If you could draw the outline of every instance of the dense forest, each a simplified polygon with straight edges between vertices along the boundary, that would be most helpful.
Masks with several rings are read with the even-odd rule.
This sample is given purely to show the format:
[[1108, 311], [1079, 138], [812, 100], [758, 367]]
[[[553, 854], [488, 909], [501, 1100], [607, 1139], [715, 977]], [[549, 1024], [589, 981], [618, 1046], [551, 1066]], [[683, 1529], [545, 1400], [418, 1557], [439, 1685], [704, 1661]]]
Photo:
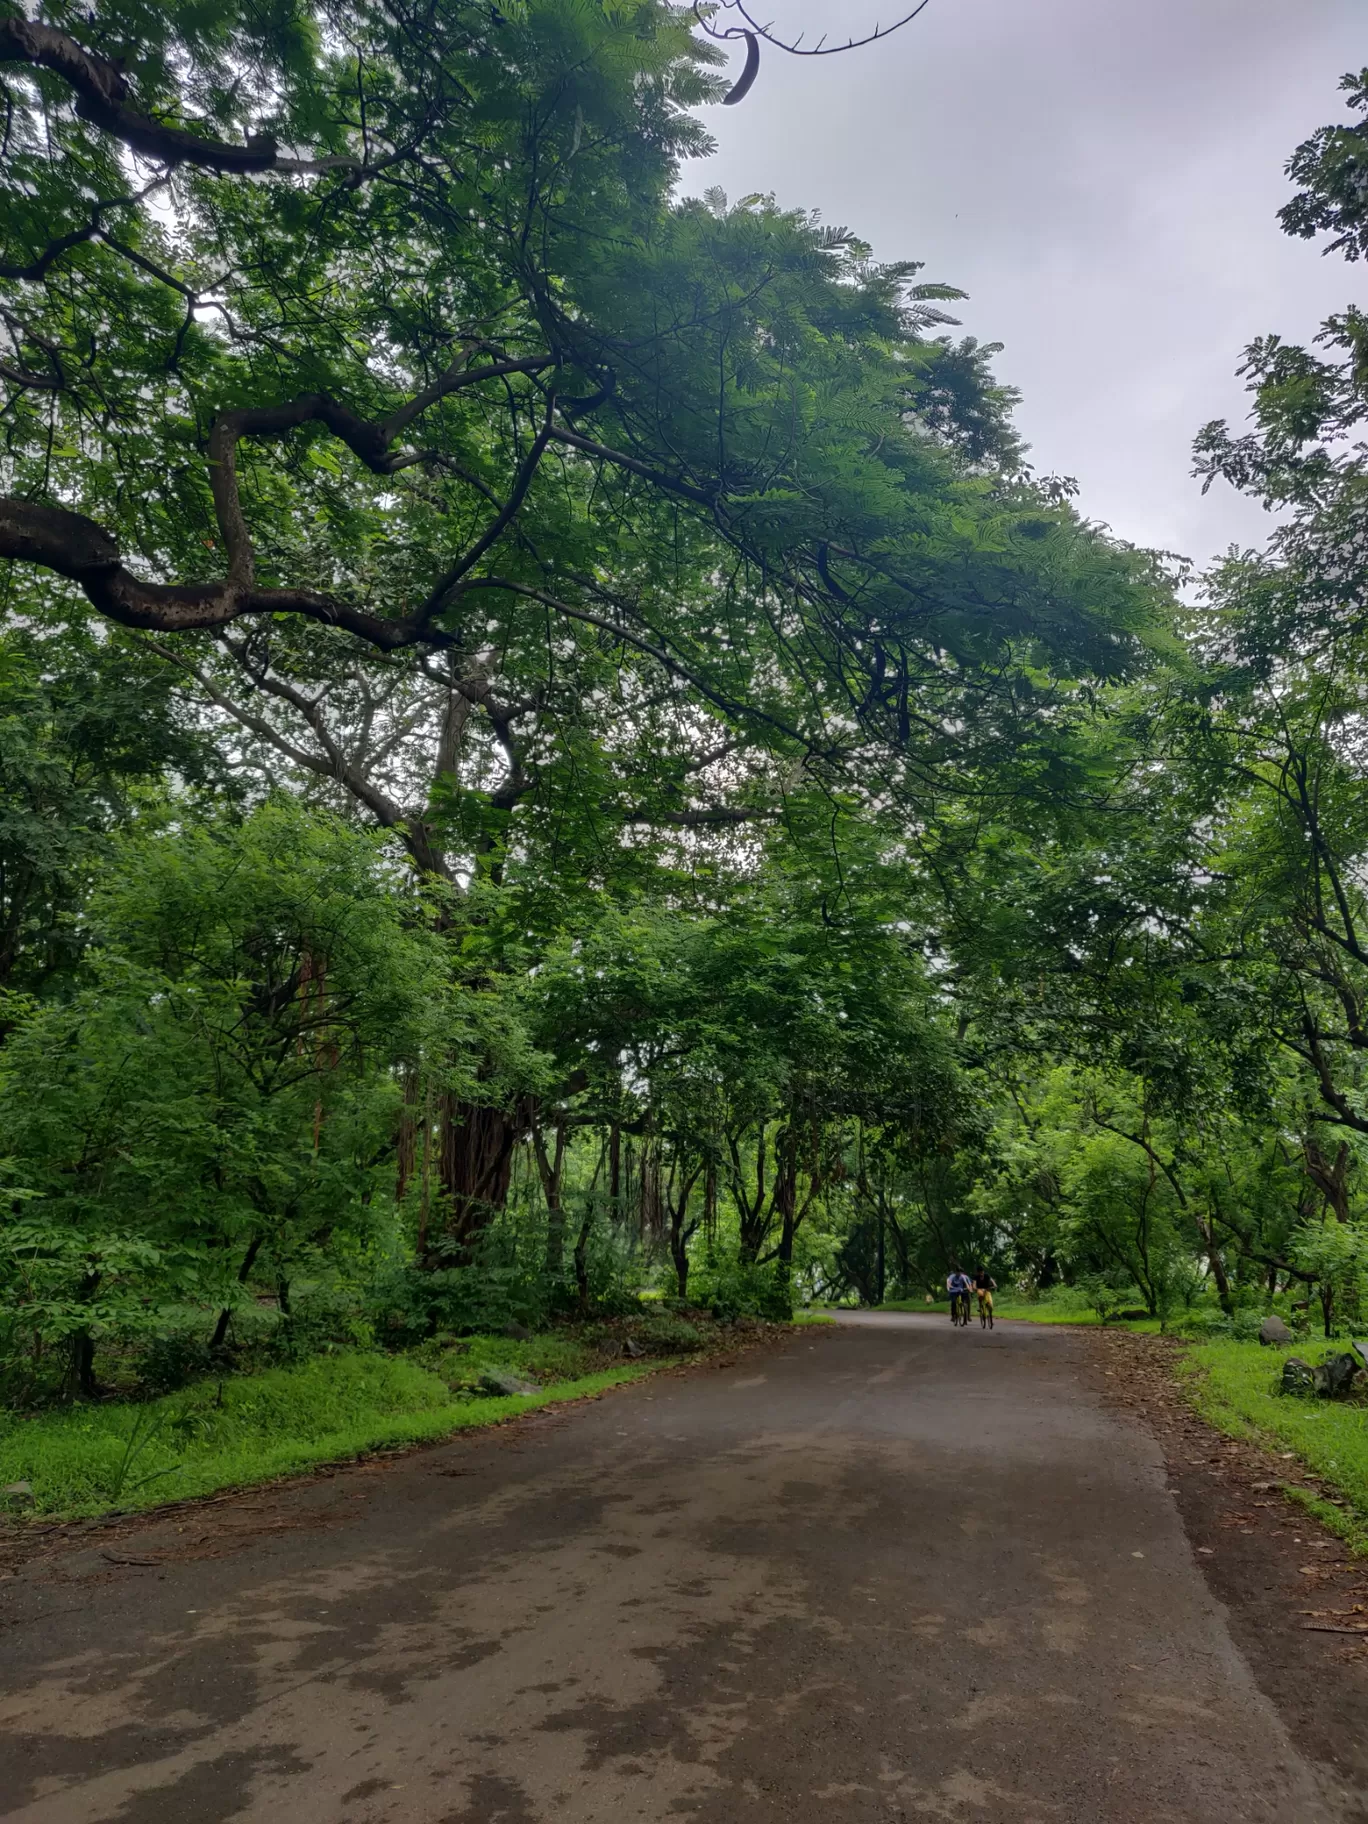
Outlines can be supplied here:
[[[723, 59], [690, 8], [658, 0], [276, 0], [3, 13], [0, 590], [0, 1393], [11, 1406], [173, 1384], [257, 1348], [277, 1358], [635, 1308], [645, 1293], [728, 1316], [787, 1316], [796, 1302], [939, 1298], [951, 1263], [987, 1264], [1003, 1289], [1247, 1335], [1273, 1307], [1333, 1331], [1368, 1314], [1368, 620], [1368, 318], [1350, 306], [1306, 349], [1269, 335], [1243, 352], [1252, 418], [1196, 435], [1196, 471], [1271, 508], [1268, 544], [1199, 573], [1088, 521], [1072, 480], [1033, 468], [987, 347], [957, 332], [954, 286], [769, 196], [687, 195]], [[1348, 114], [1295, 151], [1283, 230], [1368, 258], [1368, 72], [1345, 81]]]

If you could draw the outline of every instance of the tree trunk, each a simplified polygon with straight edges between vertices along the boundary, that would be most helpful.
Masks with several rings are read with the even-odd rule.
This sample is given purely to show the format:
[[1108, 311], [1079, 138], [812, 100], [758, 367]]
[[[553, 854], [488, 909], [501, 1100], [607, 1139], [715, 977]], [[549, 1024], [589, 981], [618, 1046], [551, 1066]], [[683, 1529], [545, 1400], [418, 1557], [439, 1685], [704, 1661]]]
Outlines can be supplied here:
[[[263, 1243], [264, 1236], [258, 1234], [251, 1240], [237, 1276], [239, 1285], [245, 1285]], [[232, 1314], [232, 1307], [224, 1307], [220, 1312], [211, 1341], [211, 1350], [216, 1351], [223, 1348]]]
[[1203, 1237], [1213, 1280], [1217, 1291], [1219, 1304], [1227, 1317], [1234, 1314], [1234, 1302], [1221, 1250], [1216, 1240], [1214, 1225], [1209, 1222], [1202, 1226]]
[[97, 1397], [98, 1389], [94, 1374], [95, 1343], [89, 1331], [81, 1330], [70, 1337], [70, 1358], [67, 1374], [69, 1398], [92, 1400]]
[[405, 1071], [403, 1077], [403, 1101], [399, 1116], [396, 1140], [396, 1201], [402, 1203], [417, 1167], [418, 1159], [417, 1145], [421, 1091], [417, 1071]]
[[1314, 1137], [1308, 1136], [1303, 1143], [1303, 1155], [1308, 1176], [1322, 1193], [1338, 1221], [1346, 1223], [1350, 1220], [1349, 1205], [1348, 1176], [1352, 1160], [1347, 1143], [1340, 1142], [1333, 1162], [1323, 1153]]
[[439, 1112], [440, 1125], [439, 1170], [443, 1209], [441, 1234], [424, 1238], [423, 1265], [435, 1267], [469, 1264], [485, 1231], [506, 1205], [515, 1143], [528, 1126], [528, 1109], [522, 1102], [513, 1111], [463, 1100], [448, 1092], [441, 1097]]
[[791, 1264], [796, 1223], [797, 1197], [797, 1138], [794, 1125], [791, 1121], [776, 1142], [776, 1179], [772, 1202], [773, 1208], [780, 1220], [780, 1235], [776, 1252], [777, 1259], [786, 1267]]
[[545, 1264], [548, 1278], [559, 1279], [564, 1265], [565, 1214], [562, 1197], [564, 1161], [566, 1152], [567, 1130], [564, 1118], [558, 1118], [555, 1127], [556, 1138], [553, 1157], [548, 1157], [540, 1124], [533, 1126], [533, 1143], [547, 1209], [547, 1231]]
[[587, 1263], [587, 1249], [593, 1225], [596, 1208], [595, 1198], [592, 1192], [587, 1198], [574, 1249], [573, 1262], [578, 1307], [581, 1315], [587, 1315], [590, 1307], [590, 1290]]
[[701, 1162], [684, 1176], [677, 1195], [674, 1188], [674, 1166], [671, 1170], [668, 1203], [670, 1253], [676, 1274], [678, 1298], [682, 1301], [686, 1300], [690, 1266], [688, 1245], [698, 1227], [698, 1222], [689, 1223], [688, 1218], [692, 1192], [702, 1170]]
[[690, 1264], [687, 1247], [687, 1240], [681, 1241], [672, 1235], [671, 1242], [671, 1250], [677, 1283], [677, 1294], [681, 1302], [686, 1301]]
[[753, 1198], [745, 1185], [739, 1146], [729, 1138], [733, 1163], [732, 1184], [733, 1197], [738, 1213], [738, 1251], [740, 1260], [748, 1266], [756, 1262], [769, 1230], [770, 1216], [766, 1190], [767, 1137], [768, 1124], [762, 1121], [758, 1126], [756, 1142], [755, 1185]]

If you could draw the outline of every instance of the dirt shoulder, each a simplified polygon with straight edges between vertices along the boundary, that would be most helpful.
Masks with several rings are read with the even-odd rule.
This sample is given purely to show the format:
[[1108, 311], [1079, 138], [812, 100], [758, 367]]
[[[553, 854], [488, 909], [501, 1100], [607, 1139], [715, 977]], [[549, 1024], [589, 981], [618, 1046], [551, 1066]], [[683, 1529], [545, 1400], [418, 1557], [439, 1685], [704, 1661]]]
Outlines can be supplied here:
[[1295, 1744], [1307, 1758], [1329, 1767], [1351, 1788], [1368, 1790], [1368, 1561], [1351, 1553], [1343, 1540], [1318, 1522], [1284, 1486], [1323, 1498], [1328, 1493], [1294, 1457], [1228, 1438], [1197, 1415], [1181, 1393], [1174, 1374], [1181, 1345], [1162, 1338], [1121, 1333], [1078, 1332], [1088, 1338], [1107, 1405], [1126, 1411], [1150, 1429], [1164, 1453], [1171, 1492], [1209, 1587], [1228, 1610], [1231, 1633], [1265, 1694], [1277, 1707]]

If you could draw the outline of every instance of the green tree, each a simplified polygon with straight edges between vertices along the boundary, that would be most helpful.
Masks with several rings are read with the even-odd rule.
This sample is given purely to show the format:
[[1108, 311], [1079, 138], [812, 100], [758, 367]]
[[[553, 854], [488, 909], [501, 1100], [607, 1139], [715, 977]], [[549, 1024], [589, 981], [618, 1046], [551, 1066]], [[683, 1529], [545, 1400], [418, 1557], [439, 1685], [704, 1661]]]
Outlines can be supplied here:
[[334, 1271], [369, 1245], [393, 1187], [392, 1154], [401, 1069], [417, 1062], [434, 1029], [452, 1018], [440, 952], [406, 913], [371, 841], [277, 801], [240, 824], [198, 825], [132, 838], [90, 909], [99, 945], [79, 993], [33, 1012], [0, 1053], [0, 1145], [27, 1196], [4, 1221], [1, 1287], [10, 1332], [39, 1348], [68, 1343], [73, 1387], [92, 1392], [97, 1341], [155, 1331], [162, 1308], [181, 1301], [216, 1311], [212, 1342], [223, 1344], [234, 1308], [264, 1282], [288, 1316], [290, 1282], [301, 1274]]

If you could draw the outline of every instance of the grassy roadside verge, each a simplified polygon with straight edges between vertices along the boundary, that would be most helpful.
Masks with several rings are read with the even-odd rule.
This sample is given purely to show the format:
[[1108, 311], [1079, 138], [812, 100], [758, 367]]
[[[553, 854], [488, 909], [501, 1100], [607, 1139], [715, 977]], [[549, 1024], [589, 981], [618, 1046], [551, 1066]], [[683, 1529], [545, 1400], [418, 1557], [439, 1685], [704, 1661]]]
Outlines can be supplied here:
[[1306, 1350], [1305, 1343], [1281, 1350], [1244, 1342], [1220, 1340], [1187, 1345], [1178, 1359], [1177, 1371], [1182, 1394], [1202, 1418], [1226, 1435], [1257, 1444], [1293, 1461], [1287, 1462], [1289, 1477], [1300, 1462], [1322, 1486], [1320, 1490], [1289, 1484], [1285, 1490], [1360, 1552], [1368, 1555], [1368, 1404], [1284, 1397], [1275, 1391], [1285, 1356]]
[[625, 1364], [550, 1382], [525, 1395], [474, 1398], [454, 1391], [439, 1373], [408, 1359], [357, 1353], [320, 1358], [296, 1368], [275, 1369], [135, 1405], [113, 1404], [0, 1421], [0, 1484], [29, 1483], [33, 1495], [8, 1502], [11, 1516], [68, 1519], [149, 1509], [168, 1502], [259, 1483], [384, 1449], [422, 1443], [493, 1423], [536, 1408], [594, 1394], [659, 1370], [676, 1358]]

